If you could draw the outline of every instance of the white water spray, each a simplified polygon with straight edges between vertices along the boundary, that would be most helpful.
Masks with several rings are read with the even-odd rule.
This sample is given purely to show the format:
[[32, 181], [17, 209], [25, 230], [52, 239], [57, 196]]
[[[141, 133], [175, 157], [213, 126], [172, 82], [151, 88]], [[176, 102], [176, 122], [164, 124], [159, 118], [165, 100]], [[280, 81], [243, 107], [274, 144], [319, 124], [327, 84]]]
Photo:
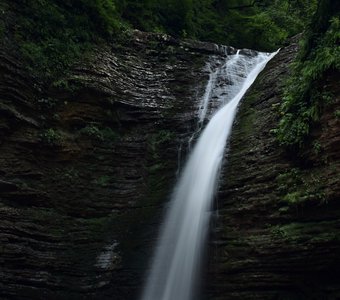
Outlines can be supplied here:
[[[248, 89], [268, 62], [276, 53], [271, 54], [259, 53], [254, 57], [245, 56], [238, 53], [227, 57], [227, 61], [217, 72], [228, 77], [228, 86], [224, 86], [218, 96], [222, 103], [226, 103], [212, 118], [201, 134], [187, 162], [175, 188], [161, 233], [152, 266], [143, 295], [141, 300], [191, 300], [193, 296], [193, 289], [197, 276], [203, 245], [206, 239], [212, 201], [216, 189], [227, 140], [231, 131], [238, 104]], [[202, 104], [207, 107], [209, 99], [214, 93], [213, 87], [217, 82], [218, 73], [211, 73]], [[206, 108], [199, 115], [199, 121], [203, 123], [206, 113]], [[216, 91], [222, 88], [218, 85]]]
[[207, 112], [208, 104], [209, 101], [211, 97], [212, 93], [216, 80], [218, 71], [213, 71], [211, 70], [211, 66], [209, 63], [208, 68], [210, 71], [208, 83], [206, 86], [205, 92], [200, 105], [199, 116], [199, 123], [202, 123], [204, 120]]

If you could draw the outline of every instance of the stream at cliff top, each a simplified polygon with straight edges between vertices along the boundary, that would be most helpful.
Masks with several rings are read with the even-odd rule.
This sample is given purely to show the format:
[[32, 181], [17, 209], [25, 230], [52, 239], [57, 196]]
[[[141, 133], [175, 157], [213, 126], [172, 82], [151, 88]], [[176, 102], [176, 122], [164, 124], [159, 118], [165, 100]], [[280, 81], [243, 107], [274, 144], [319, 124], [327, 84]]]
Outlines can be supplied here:
[[277, 52], [271, 54], [265, 53], [258, 53], [254, 56], [244, 55], [239, 51], [233, 55], [226, 56], [225, 61], [216, 69], [211, 71], [209, 79], [204, 96], [200, 104], [199, 119], [199, 124], [202, 124], [206, 117], [209, 103], [212, 99], [217, 100], [221, 107], [213, 116], [200, 135], [188, 158], [172, 194], [171, 201], [160, 234], [158, 243], [141, 300], [191, 300], [194, 296], [194, 287], [199, 275], [199, 267], [207, 235], [213, 198], [217, 188], [221, 166], [228, 138], [229, 138], [239, 102], [270, 59], [274, 57]]

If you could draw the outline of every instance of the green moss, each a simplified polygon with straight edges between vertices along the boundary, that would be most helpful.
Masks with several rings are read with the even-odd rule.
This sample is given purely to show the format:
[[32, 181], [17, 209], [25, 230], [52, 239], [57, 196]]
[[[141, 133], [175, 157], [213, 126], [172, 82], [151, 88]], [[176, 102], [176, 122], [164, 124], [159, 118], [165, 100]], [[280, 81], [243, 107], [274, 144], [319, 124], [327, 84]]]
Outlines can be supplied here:
[[76, 91], [80, 88], [81, 83], [80, 79], [79, 81], [73, 78], [72, 77], [72, 81], [71, 81], [63, 77], [53, 81], [51, 85], [52, 87], [63, 90], [63, 91], [67, 91], [71, 93], [75, 92]]
[[162, 163], [159, 163], [155, 164], [149, 167], [148, 170], [149, 173], [154, 173], [162, 169], [164, 169], [164, 164]]
[[61, 134], [56, 130], [56, 129], [50, 128], [40, 134], [40, 138], [42, 142], [46, 144], [51, 146], [55, 146], [59, 144], [61, 142], [62, 138]]
[[174, 140], [176, 136], [174, 132], [167, 130], [161, 129], [163, 130], [160, 130], [156, 133], [149, 136], [147, 141], [148, 145], [148, 148], [151, 154], [153, 159], [158, 159], [160, 156], [160, 148], [167, 143], [168, 143]]
[[336, 110], [334, 113], [335, 118], [339, 120], [340, 118], [340, 110]]
[[41, 110], [46, 112], [50, 112], [54, 109], [55, 109], [58, 104], [58, 100], [54, 98], [50, 97], [42, 97], [44, 98], [39, 98], [37, 101]]
[[303, 204], [312, 201], [316, 201], [320, 203], [325, 203], [326, 200], [324, 190], [323, 182], [321, 177], [309, 171], [304, 171], [298, 168], [294, 168], [281, 174], [277, 177], [278, 189], [281, 196], [282, 202], [287, 204], [290, 206], [295, 206]]
[[295, 222], [287, 224], [277, 225], [268, 227], [274, 238], [283, 239], [292, 242], [306, 242], [310, 244], [324, 243], [326, 242], [339, 241], [340, 237], [339, 233], [337, 229], [338, 225], [337, 221], [326, 221], [322, 222], [311, 222], [303, 223]]
[[[242, 133], [242, 134], [246, 135], [252, 132], [253, 132], [254, 125], [255, 119], [255, 114], [253, 109], [251, 108], [249, 108], [246, 110], [246, 114], [242, 115], [242, 117], [240, 121], [240, 129]], [[257, 96], [256, 92], [255, 94], [250, 97], [255, 98], [257, 97]], [[252, 101], [252, 99], [250, 99], [249, 102], [250, 104]]]
[[296, 192], [291, 192], [286, 194], [283, 198], [282, 200], [290, 205], [294, 205], [299, 204], [303, 202], [304, 202], [306, 197], [302, 195], [303, 194], [299, 191], [294, 191]]
[[114, 214], [111, 214], [104, 217], [91, 218], [83, 220], [82, 219], [83, 226], [87, 227], [87, 229], [88, 233], [96, 235], [100, 234], [104, 236], [107, 234], [106, 230], [111, 227], [113, 226], [114, 220], [114, 219], [118, 217]]
[[101, 132], [104, 140], [113, 142], [116, 141], [120, 138], [120, 134], [116, 131], [109, 127], [106, 127], [102, 128]]
[[79, 131], [80, 134], [103, 142], [111, 142], [109, 143], [115, 142], [119, 139], [120, 135], [115, 131], [108, 127], [104, 127], [100, 128], [93, 124], [90, 124], [83, 128]]
[[110, 176], [104, 175], [105, 176], [101, 176], [95, 179], [94, 182], [95, 184], [100, 186], [102, 187], [106, 187], [110, 184], [109, 183], [111, 180]]
[[317, 155], [319, 155], [322, 151], [323, 148], [320, 142], [318, 141], [314, 141], [312, 145], [313, 149], [313, 152]]

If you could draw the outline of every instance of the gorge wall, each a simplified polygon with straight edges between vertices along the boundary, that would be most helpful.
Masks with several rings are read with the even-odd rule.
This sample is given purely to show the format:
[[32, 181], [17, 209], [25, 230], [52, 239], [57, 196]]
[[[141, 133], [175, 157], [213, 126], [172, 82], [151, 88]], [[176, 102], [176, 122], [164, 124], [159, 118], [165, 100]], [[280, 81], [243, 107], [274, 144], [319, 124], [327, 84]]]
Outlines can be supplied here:
[[327, 75], [325, 81], [319, 83], [323, 91], [332, 93], [332, 101], [326, 108], [320, 122], [313, 130], [311, 147], [299, 156], [295, 153], [289, 153], [277, 144], [273, 130], [277, 125], [280, 117], [278, 108], [281, 102], [282, 90], [289, 71], [289, 65], [296, 56], [298, 43], [295, 37], [290, 45], [282, 49], [259, 76], [241, 103], [231, 140], [216, 205], [217, 209], [212, 226], [205, 283], [206, 299], [340, 299], [340, 225], [339, 152], [340, 148], [339, 121], [336, 112], [339, 108], [340, 92], [338, 84], [340, 75], [337, 71]]
[[[78, 64], [67, 78], [63, 78], [47, 86], [40, 83], [4, 48], [0, 53], [0, 295], [2, 299], [136, 299], [143, 283], [164, 208], [174, 183], [179, 165], [185, 159], [188, 140], [196, 128], [199, 103], [210, 73], [205, 67], [209, 60], [218, 64], [220, 58], [233, 49], [200, 42], [179, 41], [164, 35], [136, 33], [126, 43], [97, 49], [91, 62]], [[268, 65], [241, 105], [217, 199], [217, 211], [213, 221], [204, 282], [202, 291], [206, 299], [314, 299], [337, 299], [339, 292], [340, 243], [339, 238], [340, 215], [338, 178], [339, 162], [339, 120], [334, 113], [339, 103], [338, 74], [331, 74], [324, 87], [334, 90], [334, 102], [328, 108], [314, 134], [320, 141], [322, 148], [316, 156], [314, 149], [305, 154], [307, 163], [301, 167], [279, 147], [270, 131], [278, 122], [277, 106], [280, 102], [281, 88], [288, 71], [288, 65], [296, 55], [297, 45], [293, 43], [281, 51]], [[292, 205], [282, 200], [298, 191], [311, 200]]]
[[6, 49], [2, 49], [0, 59], [0, 132], [1, 136], [0, 151], [1, 180], [0, 185], [0, 264], [0, 298], [5, 299], [134, 299], [141, 288], [161, 219], [162, 209], [168, 198], [174, 183], [179, 162], [178, 149], [183, 142], [182, 160], [184, 158], [188, 139], [196, 127], [198, 103], [204, 92], [210, 73], [204, 66], [210, 58], [224, 55], [225, 48], [220, 49], [214, 44], [176, 40], [167, 36], [147, 34], [136, 31], [126, 43], [96, 50], [91, 62], [78, 65], [67, 78], [62, 78], [47, 86], [33, 78], [21, 64]]

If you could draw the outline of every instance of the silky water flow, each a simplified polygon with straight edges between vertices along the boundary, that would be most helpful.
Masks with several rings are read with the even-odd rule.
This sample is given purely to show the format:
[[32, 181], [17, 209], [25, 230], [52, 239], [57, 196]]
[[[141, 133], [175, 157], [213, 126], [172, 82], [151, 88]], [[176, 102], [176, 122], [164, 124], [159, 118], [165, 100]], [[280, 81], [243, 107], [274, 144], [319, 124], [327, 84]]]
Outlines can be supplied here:
[[239, 102], [267, 63], [277, 52], [271, 54], [265, 53], [258, 53], [254, 56], [242, 55], [239, 50], [236, 54], [227, 56], [224, 63], [214, 71], [209, 64], [211, 71], [203, 98], [200, 104], [199, 117], [199, 123], [202, 124], [207, 114], [209, 102], [213, 97], [221, 103], [221, 107], [213, 116], [200, 135], [188, 158], [174, 189], [165, 219], [161, 229], [158, 242], [141, 300], [193, 300], [193, 289], [198, 276], [200, 260], [203, 251], [209, 225], [210, 212], [219, 177], [220, 169], [224, 155], [226, 144], [231, 132], [232, 126]]

